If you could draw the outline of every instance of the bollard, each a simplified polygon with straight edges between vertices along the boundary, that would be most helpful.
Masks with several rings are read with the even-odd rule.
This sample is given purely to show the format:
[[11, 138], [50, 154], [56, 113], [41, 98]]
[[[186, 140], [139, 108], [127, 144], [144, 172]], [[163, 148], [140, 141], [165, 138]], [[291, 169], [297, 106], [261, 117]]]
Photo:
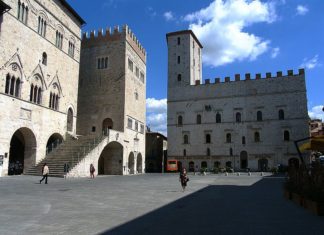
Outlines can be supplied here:
[[237, 176], [240, 176], [240, 173], [238, 171]]
[[261, 174], [262, 177], [264, 175], [262, 171]]
[[248, 172], [248, 176], [251, 176], [251, 174], [252, 173]]

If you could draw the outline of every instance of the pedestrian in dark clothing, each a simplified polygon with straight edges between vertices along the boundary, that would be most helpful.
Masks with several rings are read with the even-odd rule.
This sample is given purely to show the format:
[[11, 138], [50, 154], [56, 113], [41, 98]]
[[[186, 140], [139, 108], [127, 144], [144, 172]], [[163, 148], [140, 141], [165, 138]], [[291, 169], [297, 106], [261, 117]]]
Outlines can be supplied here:
[[90, 166], [90, 178], [94, 178], [94, 175], [95, 169], [92, 163]]
[[66, 163], [64, 165], [64, 178], [65, 180], [69, 171], [70, 166], [68, 165], [70, 164]]
[[40, 181], [40, 185], [41, 183], [45, 178], [45, 184], [47, 184], [47, 181], [49, 172], [49, 168], [45, 162], [44, 165], [42, 169], [42, 173], [43, 177]]
[[181, 172], [180, 173], [179, 181], [181, 182], [181, 185], [184, 193], [185, 190], [186, 185], [187, 187], [187, 181], [188, 183], [189, 179], [187, 175], [186, 168], [182, 168]]

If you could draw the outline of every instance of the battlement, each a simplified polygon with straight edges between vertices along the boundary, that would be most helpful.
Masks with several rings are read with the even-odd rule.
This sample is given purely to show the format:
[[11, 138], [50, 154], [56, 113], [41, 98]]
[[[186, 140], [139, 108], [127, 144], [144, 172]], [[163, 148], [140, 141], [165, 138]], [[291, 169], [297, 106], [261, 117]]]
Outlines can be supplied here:
[[82, 42], [83, 46], [87, 47], [88, 46], [93, 45], [99, 42], [110, 42], [122, 40], [126, 40], [137, 53], [145, 63], [146, 61], [146, 51], [139, 41], [135, 35], [128, 26], [129, 25], [123, 25], [121, 30], [119, 26], [114, 26], [113, 30], [112, 31], [111, 27], [105, 29], [107, 30], [99, 29], [98, 31], [92, 30], [89, 32], [83, 32], [82, 37]]
[[241, 80], [241, 75], [239, 74], [235, 74], [234, 80], [230, 80], [232, 79], [229, 77], [225, 77], [223, 81], [221, 81], [221, 78], [215, 78], [214, 83], [210, 81], [212, 80], [210, 79], [205, 79], [205, 83], [201, 84], [199, 80], [197, 80], [195, 81], [195, 85], [205, 85], [214, 84], [224, 83], [235, 82], [251, 80], [271, 79], [281, 78], [286, 77], [291, 77], [303, 75], [305, 74], [305, 70], [303, 68], [298, 70], [298, 74], [297, 72], [295, 75], [293, 70], [287, 70], [287, 74], [285, 75], [284, 76], [282, 71], [278, 71], [275, 76], [274, 75], [273, 77], [271, 72], [267, 72], [263, 78], [261, 73], [257, 73], [254, 78], [251, 78], [251, 74], [250, 73], [246, 73], [243, 80], [242, 78]]

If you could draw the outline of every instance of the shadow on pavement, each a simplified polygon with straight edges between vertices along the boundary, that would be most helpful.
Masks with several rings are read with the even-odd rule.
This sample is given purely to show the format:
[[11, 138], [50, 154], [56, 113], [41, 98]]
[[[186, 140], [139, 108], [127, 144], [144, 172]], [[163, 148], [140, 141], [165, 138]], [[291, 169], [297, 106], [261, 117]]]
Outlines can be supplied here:
[[264, 178], [251, 186], [241, 186], [215, 185], [209, 186], [158, 209], [126, 223], [106, 231], [101, 234], [175, 234], [324, 234], [324, 218], [313, 215], [302, 208], [297, 206], [283, 197], [282, 184], [284, 179], [273, 177]]

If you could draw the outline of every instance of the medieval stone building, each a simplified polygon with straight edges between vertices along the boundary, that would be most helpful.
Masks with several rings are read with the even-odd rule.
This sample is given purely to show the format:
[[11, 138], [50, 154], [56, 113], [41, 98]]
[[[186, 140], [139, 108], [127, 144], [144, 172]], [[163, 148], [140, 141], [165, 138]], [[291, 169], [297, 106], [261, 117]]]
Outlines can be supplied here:
[[62, 0], [1, 0], [0, 37], [0, 105], [0, 153], [3, 163], [0, 167], [0, 175], [15, 174], [24, 172], [45, 157], [46, 153], [65, 138], [67, 132], [74, 135], [76, 131], [77, 91], [79, 75], [79, 66], [81, 39], [81, 27], [84, 23], [83, 19], [76, 13], [66, 1]]
[[191, 30], [186, 30], [167, 34], [168, 60], [168, 159], [177, 159], [182, 165], [192, 171], [202, 168], [231, 167], [236, 169], [267, 170], [280, 164], [287, 165], [292, 162], [298, 164], [299, 159], [293, 141], [309, 136], [306, 91], [304, 70], [300, 69], [298, 74], [294, 74], [292, 70], [288, 70], [287, 74], [278, 71], [275, 77], [270, 73], [266, 73], [265, 77], [258, 73], [253, 79], [250, 74], [245, 74], [245, 79], [241, 79], [240, 75], [235, 75], [235, 80], [226, 77], [224, 82], [217, 78], [213, 81], [207, 78], [203, 84], [202, 79], [202, 45]]

